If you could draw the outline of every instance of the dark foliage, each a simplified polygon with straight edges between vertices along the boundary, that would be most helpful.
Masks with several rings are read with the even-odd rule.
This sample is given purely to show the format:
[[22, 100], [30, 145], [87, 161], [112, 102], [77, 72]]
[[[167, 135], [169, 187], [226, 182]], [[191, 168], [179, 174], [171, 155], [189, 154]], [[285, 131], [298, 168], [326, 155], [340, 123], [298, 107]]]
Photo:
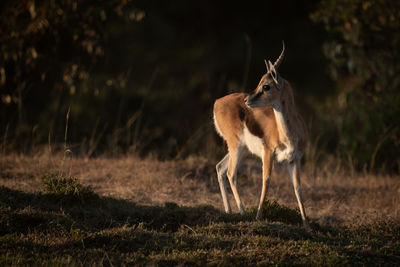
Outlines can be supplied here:
[[337, 100], [333, 99], [328, 105], [332, 111], [332, 116], [322, 116], [322, 120], [334, 121], [338, 132], [338, 147], [342, 154], [348, 154], [353, 160], [354, 165], [360, 169], [364, 167], [374, 170], [399, 171], [400, 127], [400, 73], [400, 2], [395, 0], [368, 1], [324, 0], [317, 11], [312, 16], [313, 20], [322, 23], [329, 34], [329, 39], [324, 45], [324, 53], [330, 61], [329, 71], [333, 79], [337, 80]]
[[[132, 150], [141, 153], [154, 152], [162, 157], [183, 156], [193, 153], [208, 155], [215, 153], [215, 136], [211, 121], [213, 100], [232, 91], [252, 91], [265, 69], [263, 58], [273, 59], [279, 55], [282, 39], [287, 43], [287, 58], [282, 66], [282, 74], [297, 86], [298, 104], [304, 108], [324, 77], [320, 75], [324, 59], [319, 51], [320, 40], [308, 18], [308, 13], [312, 6], [292, 1], [288, 4], [263, 2], [243, 8], [243, 4], [229, 1], [204, 1], [164, 3], [153, 1], [107, 1], [94, 4], [89, 1], [61, 1], [56, 4], [44, 2], [22, 1], [19, 5], [10, 0], [2, 3], [0, 24], [3, 31], [0, 36], [2, 45], [1, 62], [1, 93], [2, 103], [0, 128], [3, 142], [2, 147], [5, 151], [16, 149], [28, 151], [35, 145], [51, 142], [52, 144], [63, 141], [65, 126], [65, 115], [71, 107], [68, 135], [67, 139], [74, 152], [83, 152], [89, 156], [99, 152], [125, 153]], [[320, 73], [314, 76], [315, 84], [309, 84], [304, 71]], [[299, 67], [306, 62], [310, 63], [307, 70]], [[304, 110], [311, 116], [312, 110], [310, 106]], [[278, 18], [286, 16], [284, 23]]]
[[[263, 58], [274, 59], [279, 53], [282, 39], [287, 43], [287, 55], [279, 71], [294, 85], [296, 105], [305, 118], [310, 129], [310, 149], [320, 154], [333, 154], [349, 163], [352, 168], [394, 172], [399, 171], [399, 86], [399, 8], [397, 0], [367, 1], [334, 0], [305, 2], [294, 1], [276, 2], [262, 1], [245, 5], [241, 2], [223, 1], [177, 1], [173, 2], [113, 0], [109, 1], [17, 1], [5, 0], [0, 5], [0, 131], [2, 152], [14, 151], [32, 151], [39, 145], [51, 143], [54, 147], [65, 139], [65, 115], [71, 110], [67, 140], [72, 151], [90, 156], [105, 152], [118, 155], [132, 152], [144, 155], [152, 152], [162, 158], [176, 157], [181, 158], [191, 154], [199, 154], [208, 158], [222, 155], [221, 140], [216, 138], [212, 124], [212, 107], [214, 99], [232, 92], [252, 90], [265, 70]], [[323, 158], [309, 155], [314, 163]]]

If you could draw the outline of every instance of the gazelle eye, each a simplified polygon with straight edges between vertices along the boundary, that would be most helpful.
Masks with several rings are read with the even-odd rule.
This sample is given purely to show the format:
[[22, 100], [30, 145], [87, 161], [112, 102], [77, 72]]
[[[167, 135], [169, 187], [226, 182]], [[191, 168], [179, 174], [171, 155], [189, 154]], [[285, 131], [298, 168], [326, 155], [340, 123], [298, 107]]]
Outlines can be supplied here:
[[262, 87], [264, 91], [268, 91], [270, 88], [270, 86], [268, 85], [263, 85], [263, 87]]

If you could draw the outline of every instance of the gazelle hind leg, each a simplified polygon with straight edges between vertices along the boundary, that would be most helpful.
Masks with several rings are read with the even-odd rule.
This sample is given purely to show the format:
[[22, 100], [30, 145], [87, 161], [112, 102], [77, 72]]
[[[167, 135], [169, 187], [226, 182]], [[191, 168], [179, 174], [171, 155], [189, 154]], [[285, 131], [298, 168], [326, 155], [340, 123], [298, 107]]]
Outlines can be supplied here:
[[218, 181], [224, 206], [225, 210], [225, 212], [230, 213], [231, 213], [231, 209], [227, 196], [227, 191], [225, 182], [225, 178], [227, 173], [229, 161], [230, 156], [228, 152], [221, 161], [216, 165], [216, 169], [218, 178]]
[[243, 151], [243, 147], [240, 145], [235, 149], [231, 149], [233, 150], [229, 152], [229, 162], [227, 174], [234, 197], [239, 210], [240, 214], [244, 214], [244, 207], [240, 199], [236, 184], [237, 176], [236, 178], [238, 165]]
[[263, 214], [263, 209], [262, 211], [263, 206], [269, 186], [271, 178], [272, 163], [271, 150], [267, 149], [264, 148], [262, 160], [263, 168], [263, 172], [262, 189], [257, 212], [256, 219], [259, 220], [262, 218]]
[[294, 190], [299, 207], [303, 222], [304, 227], [309, 230], [309, 225], [307, 219], [303, 203], [301, 195], [301, 191], [300, 170], [300, 160], [297, 160], [293, 162], [288, 164], [288, 170], [293, 184]]

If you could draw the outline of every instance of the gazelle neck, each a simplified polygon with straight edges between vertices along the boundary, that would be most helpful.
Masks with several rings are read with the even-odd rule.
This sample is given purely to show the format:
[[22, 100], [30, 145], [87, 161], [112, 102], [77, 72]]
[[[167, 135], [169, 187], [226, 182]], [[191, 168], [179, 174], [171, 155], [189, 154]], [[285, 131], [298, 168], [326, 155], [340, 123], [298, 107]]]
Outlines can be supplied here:
[[279, 142], [287, 147], [293, 147], [294, 140], [291, 134], [292, 130], [291, 119], [289, 116], [291, 115], [289, 109], [288, 104], [290, 103], [282, 103], [281, 101], [277, 101], [273, 106], [273, 109], [276, 120], [277, 127], [279, 138]]

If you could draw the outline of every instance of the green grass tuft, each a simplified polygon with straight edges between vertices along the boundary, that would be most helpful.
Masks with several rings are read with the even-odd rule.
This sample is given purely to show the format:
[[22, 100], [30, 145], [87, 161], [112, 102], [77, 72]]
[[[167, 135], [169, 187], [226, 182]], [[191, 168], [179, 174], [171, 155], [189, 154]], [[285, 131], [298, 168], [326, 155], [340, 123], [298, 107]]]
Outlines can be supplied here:
[[45, 194], [50, 195], [59, 199], [68, 200], [74, 200], [83, 201], [91, 199], [97, 196], [94, 192], [91, 187], [87, 186], [83, 186], [78, 180], [77, 178], [71, 177], [65, 177], [61, 175], [57, 174], [46, 174], [42, 176], [42, 180], [45, 186]]
[[[302, 222], [301, 216], [298, 208], [292, 209], [286, 206], [281, 205], [275, 200], [271, 201], [266, 199], [263, 206], [263, 219], [273, 222], [282, 222], [287, 224], [300, 225]], [[256, 217], [258, 207], [255, 206], [248, 210], [248, 214], [252, 217]]]

